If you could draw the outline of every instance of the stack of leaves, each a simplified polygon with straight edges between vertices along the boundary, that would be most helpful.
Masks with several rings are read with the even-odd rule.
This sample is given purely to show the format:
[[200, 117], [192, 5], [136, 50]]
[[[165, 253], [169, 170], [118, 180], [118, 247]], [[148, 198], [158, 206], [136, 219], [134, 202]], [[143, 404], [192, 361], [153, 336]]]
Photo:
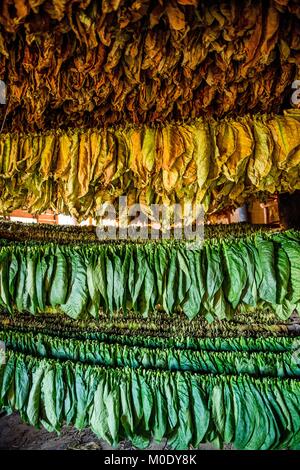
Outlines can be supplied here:
[[[19, 131], [93, 125], [122, 122], [141, 123], [185, 118], [211, 114], [222, 116], [229, 113], [262, 112], [278, 112], [293, 91], [290, 85], [299, 75], [299, 2], [295, 0], [200, 1], [196, 0], [162, 0], [158, 2], [119, 0], [86, 0], [82, 2], [75, 0], [2, 0], [0, 7], [0, 77], [8, 86], [8, 103], [7, 128]], [[0, 114], [0, 122], [6, 111], [2, 108]]]
[[[116, 447], [122, 439], [130, 439], [135, 447], [144, 448], [153, 439], [159, 442], [166, 437], [171, 448], [186, 449], [204, 442], [211, 442], [219, 447], [228, 442], [241, 449], [297, 449], [300, 445], [300, 385], [299, 332], [293, 322], [284, 320], [299, 302], [300, 233], [295, 231], [278, 231], [239, 225], [231, 227], [206, 227], [206, 240], [200, 245], [172, 240], [143, 243], [122, 242], [97, 242], [94, 230], [75, 227], [24, 227], [23, 234], [20, 225], [2, 222], [0, 250], [0, 342], [5, 344], [5, 361], [0, 360], [0, 408], [8, 412], [17, 411], [28, 424], [59, 432], [64, 424], [71, 424], [80, 430], [88, 426], [100, 437]], [[273, 308], [259, 310], [254, 307], [260, 303]], [[85, 233], [93, 243], [85, 243]], [[204, 317], [215, 321], [209, 324]], [[17, 241], [13, 240], [14, 228]]]
[[[59, 431], [64, 423], [72, 424], [79, 429], [90, 427], [100, 437], [115, 446], [123, 439], [130, 439], [135, 447], [146, 447], [152, 438], [159, 442], [165, 437], [173, 448], [187, 449], [191, 446], [197, 447], [201, 442], [212, 442], [219, 445], [232, 442], [237, 449], [275, 449], [300, 448], [300, 381], [296, 378], [277, 378], [287, 371], [298, 377], [300, 368], [292, 369], [290, 353], [277, 353], [275, 363], [272, 354], [254, 353], [250, 362], [247, 353], [209, 353], [204, 351], [192, 353], [169, 351], [171, 356], [163, 359], [162, 367], [171, 365], [173, 369], [153, 370], [158, 364], [154, 360], [160, 361], [160, 353], [142, 352], [146, 356], [130, 358], [124, 353], [118, 354], [117, 362], [134, 364], [139, 368], [92, 365], [72, 360], [43, 358], [9, 350], [6, 354], [6, 364], [0, 368], [0, 407], [9, 411], [18, 410], [24, 421], [35, 426], [43, 426], [50, 431]], [[20, 337], [13, 342], [22, 349], [31, 349], [37, 354], [42, 348], [23, 344]], [[100, 359], [101, 343], [95, 356], [91, 350], [92, 362], [110, 362], [111, 356]], [[204, 370], [211, 373], [205, 374], [189, 370], [190, 359], [199, 371], [204, 364]], [[76, 351], [72, 347], [59, 354], [74, 358]], [[80, 358], [85, 359], [86, 346], [82, 342], [79, 347], [81, 351]], [[55, 351], [55, 341], [49, 341], [47, 353]], [[215, 374], [217, 370], [229, 371], [233, 374]], [[141, 363], [151, 366], [147, 369], [138, 367]], [[53, 347], [50, 352], [50, 342]]]
[[[79, 244], [112, 243], [112, 240], [99, 240], [99, 233], [96, 225], [61, 225], [37, 223], [37, 224], [4, 220], [0, 220], [0, 239], [10, 240], [15, 242], [20, 241], [28, 241], [53, 242], [61, 245], [66, 244]], [[228, 224], [212, 224], [203, 226], [203, 238], [216, 239], [223, 239], [224, 237], [239, 238], [262, 231], [266, 233], [278, 230], [278, 228], [262, 224], [251, 224], [243, 222]], [[160, 230], [158, 238], [161, 239], [167, 235]], [[168, 239], [174, 239], [174, 231], [171, 230]], [[142, 243], [146, 240], [141, 237], [135, 240], [136, 243], [140, 242]]]
[[[157, 338], [167, 338], [171, 340], [175, 337], [183, 338], [188, 337], [193, 339], [204, 338], [231, 338], [238, 337], [257, 338], [273, 336], [293, 336], [299, 333], [299, 326], [296, 314], [288, 320], [280, 320], [270, 309], [247, 309], [243, 313], [239, 308], [230, 320], [220, 320], [216, 319], [210, 324], [200, 314], [191, 320], [184, 314], [180, 312], [172, 316], [162, 311], [152, 312], [149, 317], [144, 318], [138, 313], [127, 311], [125, 316], [123, 312], [114, 312], [109, 317], [104, 313], [100, 313], [97, 319], [92, 318], [75, 320], [57, 312], [36, 316], [15, 311], [9, 316], [5, 310], [0, 310], [0, 328], [26, 333], [31, 331], [60, 336], [66, 338], [75, 338], [79, 340], [92, 339], [101, 339], [101, 341], [110, 341], [110, 338], [134, 334], [135, 336], [147, 338], [147, 344], [152, 345], [157, 343]], [[179, 345], [176, 340], [173, 345]]]
[[112, 316], [114, 311], [122, 311], [125, 318], [127, 310], [133, 310], [145, 318], [154, 310], [161, 308], [170, 315], [176, 316], [177, 312], [183, 312], [190, 320], [199, 314], [209, 320], [231, 318], [237, 308], [270, 307], [280, 319], [288, 319], [294, 310], [300, 306], [300, 232], [291, 230], [283, 231], [259, 231], [235, 237], [237, 230], [226, 236], [208, 238], [203, 242], [186, 242], [175, 240], [163, 240], [140, 243], [116, 241], [112, 242], [88, 244], [80, 243], [58, 244], [33, 241], [18, 242], [2, 239], [0, 246], [0, 305], [12, 314], [13, 309], [34, 314], [48, 312], [62, 312], [75, 319], [91, 316], [97, 318], [101, 310]]
[[[152, 337], [137, 333], [134, 325], [129, 321], [129, 333], [105, 334], [89, 322], [79, 324], [62, 318], [53, 322], [30, 317], [7, 318], [3, 315], [0, 319], [0, 340], [6, 345], [6, 362], [0, 369], [0, 407], [8, 412], [18, 411], [25, 422], [35, 426], [43, 426], [50, 431], [59, 431], [65, 423], [72, 424], [79, 429], [90, 427], [99, 436], [114, 446], [124, 439], [130, 439], [137, 448], [146, 447], [153, 437], [157, 442], [166, 437], [169, 445], [177, 449], [196, 447], [202, 442], [211, 442], [220, 447], [225, 443], [233, 443], [237, 449], [264, 449], [299, 448], [300, 442], [299, 336], [241, 337], [190, 337], [187, 332], [164, 338], [159, 333]], [[272, 321], [271, 313], [264, 312], [264, 321]], [[257, 321], [255, 314], [248, 314], [249, 322]]]
[[81, 220], [90, 215], [95, 217], [101, 204], [106, 203], [115, 204], [117, 210], [120, 196], [126, 196], [128, 206], [139, 202], [147, 213], [154, 214], [150, 204], [172, 205], [176, 203], [197, 205], [202, 203], [205, 210], [211, 212], [239, 206], [251, 198], [279, 192], [291, 192], [300, 188], [299, 179], [300, 157], [299, 143], [300, 127], [300, 110], [285, 111], [284, 116], [258, 115], [219, 121], [198, 119], [190, 122], [148, 126], [83, 130], [77, 129], [24, 134], [16, 133], [0, 134], [0, 194], [1, 212], [7, 214], [15, 209], [26, 208], [32, 213], [39, 213], [51, 208], [61, 213], [69, 213]]
[[67, 361], [68, 360], [81, 363], [109, 367], [123, 367], [175, 371], [188, 371], [203, 374], [224, 374], [237, 375], [244, 374], [256, 376], [293, 377], [300, 378], [300, 359], [299, 354], [300, 342], [299, 338], [290, 337], [248, 338], [208, 338], [194, 339], [188, 338], [180, 339], [175, 337], [169, 338], [149, 338], [145, 336], [134, 336], [93, 334], [94, 340], [86, 337], [84, 341], [74, 338], [66, 338], [55, 335], [40, 333], [36, 333], [32, 330], [28, 332], [20, 332], [13, 330], [0, 330], [0, 341], [4, 342], [7, 349], [38, 357]]

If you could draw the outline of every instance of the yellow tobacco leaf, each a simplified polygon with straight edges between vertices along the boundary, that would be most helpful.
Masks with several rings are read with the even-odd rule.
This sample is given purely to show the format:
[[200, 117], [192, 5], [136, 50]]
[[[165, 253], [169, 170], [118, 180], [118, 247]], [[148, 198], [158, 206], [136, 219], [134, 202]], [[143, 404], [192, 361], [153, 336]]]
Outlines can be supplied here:
[[216, 163], [220, 167], [227, 162], [227, 161], [234, 153], [236, 149], [236, 129], [231, 125], [230, 121], [225, 120], [220, 122], [217, 128], [216, 135], [216, 144], [219, 150], [219, 158]]
[[102, 137], [104, 133], [105, 132], [101, 133], [94, 130], [92, 130], [89, 135], [90, 139], [91, 158], [90, 167], [90, 176], [91, 182], [92, 180], [94, 184], [96, 183], [98, 178], [100, 177], [102, 169], [103, 161], [101, 161], [101, 147]]
[[67, 183], [66, 188], [66, 195], [70, 209], [71, 214], [73, 214], [73, 206], [78, 196], [79, 186], [78, 182], [79, 162], [79, 133], [80, 132], [76, 131], [69, 135], [70, 141], [68, 158], [70, 162], [70, 166], [69, 170]]
[[84, 132], [79, 134], [79, 143], [78, 166], [78, 197], [82, 197], [88, 192], [90, 179], [91, 160], [90, 133], [88, 132]]
[[[278, 168], [282, 169], [287, 167], [288, 163], [287, 159], [295, 150], [299, 144], [299, 121], [292, 117], [287, 116], [283, 117], [281, 116], [277, 116], [268, 122], [268, 126], [272, 134], [273, 140], [275, 145], [274, 148], [274, 159], [277, 164]], [[297, 152], [295, 156], [297, 162]]]
[[57, 158], [56, 167], [54, 173], [55, 179], [61, 178], [65, 176], [67, 177], [67, 172], [69, 171], [71, 163], [70, 160], [70, 154], [72, 143], [71, 134], [63, 133], [58, 137], [59, 143], [58, 153]]
[[156, 132], [154, 128], [145, 128], [144, 127], [143, 132], [142, 153], [141, 158], [143, 166], [149, 173], [153, 170], [155, 164], [156, 156]]
[[232, 128], [235, 141], [234, 150], [230, 156], [227, 159], [223, 166], [223, 171], [225, 175], [229, 180], [237, 182], [240, 178], [240, 176], [245, 174], [245, 170], [247, 162], [253, 151], [253, 137], [250, 129], [245, 120], [244, 123], [240, 120], [233, 122], [230, 124]]
[[107, 178], [105, 173], [105, 169], [114, 161], [116, 153], [114, 133], [103, 130], [102, 132], [96, 131], [91, 134], [92, 138], [93, 158], [94, 171], [93, 180], [96, 184], [100, 181], [107, 185], [111, 178]]
[[133, 173], [136, 177], [140, 177], [142, 186], [145, 179], [145, 174], [142, 168], [142, 132], [137, 129], [130, 129], [125, 133], [124, 137], [127, 143], [128, 147], [129, 156], [128, 157], [128, 167]]
[[41, 135], [41, 140], [40, 163], [40, 171], [43, 176], [45, 179], [49, 177], [53, 163], [53, 157], [55, 154], [55, 147], [57, 140], [55, 134], [51, 135], [52, 134], [46, 134], [45, 136]]
[[254, 152], [252, 157], [249, 162], [247, 174], [251, 182], [256, 185], [260, 184], [261, 179], [265, 178], [269, 173], [272, 167], [273, 163], [273, 156], [274, 146], [272, 136], [267, 125], [259, 120], [254, 119], [253, 126], [254, 148]]
[[195, 161], [197, 168], [197, 181], [200, 188], [204, 187], [207, 180], [209, 174], [213, 151], [209, 127], [209, 125], [201, 120], [198, 120], [195, 124], [195, 129], [193, 138], [194, 142], [194, 150], [193, 157]]

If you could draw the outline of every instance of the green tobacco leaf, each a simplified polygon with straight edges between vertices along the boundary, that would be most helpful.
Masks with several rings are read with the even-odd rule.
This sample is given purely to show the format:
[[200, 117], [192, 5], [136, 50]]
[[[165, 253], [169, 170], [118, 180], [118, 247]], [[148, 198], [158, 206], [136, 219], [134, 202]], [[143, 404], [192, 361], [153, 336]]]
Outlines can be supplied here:
[[191, 443], [193, 436], [193, 430], [192, 432], [193, 424], [193, 417], [191, 408], [190, 403], [190, 390], [191, 386], [190, 384], [189, 377], [179, 376], [178, 374], [176, 382], [178, 397], [178, 407], [179, 411], [178, 415], [179, 421], [179, 427], [178, 432], [180, 436], [180, 441], [182, 444], [182, 449], [177, 450], [183, 450], [189, 447]]
[[61, 251], [62, 250], [56, 249], [56, 255], [54, 259], [54, 273], [49, 294], [49, 302], [52, 307], [56, 307], [60, 305], [65, 303], [68, 291], [68, 278], [69, 280], [68, 271], [68, 267], [67, 260], [65, 256]]
[[72, 272], [73, 281], [70, 287], [70, 292], [67, 299], [66, 303], [62, 304], [60, 308], [64, 312], [69, 316], [74, 319], [78, 318], [85, 312], [85, 308], [87, 304], [88, 298], [88, 294], [87, 279], [86, 270], [81, 255], [78, 253], [74, 253], [72, 260]]
[[139, 311], [144, 317], [148, 317], [148, 312], [154, 309], [155, 305], [155, 295], [156, 297], [155, 288], [155, 280], [153, 272], [146, 259], [145, 258], [145, 263], [146, 271], [143, 284], [140, 295], [141, 299], [139, 303]]
[[49, 249], [49, 253], [48, 251], [46, 256], [46, 254], [44, 255], [47, 262], [47, 268], [45, 276], [44, 285], [46, 300], [47, 305], [49, 305], [49, 294], [51, 287], [53, 278], [54, 270], [54, 262], [55, 258], [52, 252], [53, 251]]
[[104, 380], [100, 379], [99, 383], [94, 395], [94, 402], [93, 409], [90, 420], [90, 424], [91, 428], [99, 438], [105, 439], [107, 441], [112, 444], [112, 440], [110, 435], [108, 423], [108, 414], [107, 409], [105, 404], [105, 400], [107, 397], [107, 392], [105, 392], [106, 386]]
[[163, 245], [159, 245], [154, 253], [154, 269], [156, 281], [158, 298], [156, 303], [163, 305], [163, 295], [167, 282], [166, 278], [168, 259], [168, 254], [165, 247]]
[[168, 419], [168, 423], [170, 428], [172, 429], [176, 428], [179, 418], [179, 402], [175, 384], [174, 381], [174, 377], [169, 375], [165, 377], [165, 384], [164, 389], [167, 403]]
[[290, 265], [290, 290], [288, 298], [290, 302], [295, 304], [299, 302], [300, 298], [300, 243], [292, 240], [282, 240], [282, 247], [286, 253], [289, 259]]
[[226, 280], [226, 283], [224, 288], [226, 297], [231, 304], [234, 309], [238, 306], [242, 293], [247, 281], [247, 273], [243, 258], [241, 257], [238, 244], [236, 245], [233, 243], [229, 245], [223, 243], [223, 251], [225, 259], [227, 275], [224, 272], [224, 276]]
[[202, 285], [199, 286], [198, 281], [197, 273], [197, 269], [196, 265], [199, 261], [198, 256], [197, 258], [192, 250], [188, 250], [186, 254], [189, 261], [189, 265], [191, 281], [191, 286], [188, 291], [185, 298], [184, 302], [182, 304], [182, 309], [189, 319], [192, 319], [200, 312], [202, 295], [201, 289]]
[[277, 285], [276, 281], [274, 247], [273, 243], [269, 240], [264, 239], [262, 236], [256, 236], [255, 241], [258, 252], [263, 274], [261, 283], [259, 287], [259, 294], [260, 298], [269, 302], [272, 304], [276, 304], [276, 299]]
[[204, 392], [195, 376], [191, 376], [191, 387], [192, 401], [193, 421], [193, 425], [192, 429], [193, 433], [192, 443], [194, 447], [198, 447], [201, 442], [204, 442], [209, 428], [210, 418], [210, 413], [208, 407], [208, 401], [206, 397]]
[[120, 392], [120, 418], [121, 424], [123, 428], [126, 433], [126, 435], [130, 436], [134, 435], [134, 419], [132, 407], [131, 394], [131, 381], [128, 375], [128, 379], [125, 383], [125, 381], [121, 381], [119, 390]]
[[218, 433], [221, 435], [224, 433], [226, 419], [226, 415], [227, 411], [225, 408], [223, 393], [223, 388], [222, 384], [216, 384], [213, 388], [211, 398], [210, 396], [211, 404], [211, 408], [212, 418], [216, 427]]
[[46, 257], [41, 254], [37, 257], [36, 273], [36, 277], [35, 280], [36, 286], [37, 304], [39, 309], [42, 313], [45, 309], [46, 305], [46, 288], [45, 281], [47, 270], [47, 262]]
[[42, 420], [45, 427], [47, 424], [47, 429], [59, 430], [59, 424], [58, 417], [56, 411], [56, 401], [55, 378], [55, 368], [49, 368], [45, 373], [42, 382], [43, 402], [45, 413], [45, 419]]
[[27, 252], [27, 269], [25, 286], [24, 295], [23, 306], [24, 304], [25, 309], [34, 314], [37, 312], [38, 303], [37, 300], [36, 283], [35, 281], [36, 277], [37, 253], [33, 252]]
[[177, 260], [177, 256], [175, 251], [171, 251], [170, 256], [170, 260], [167, 272], [167, 279], [166, 288], [163, 297], [163, 306], [166, 312], [172, 313], [176, 301], [178, 296], [177, 287], [178, 283], [176, 283], [176, 280], [178, 272]]
[[40, 416], [41, 412], [40, 408], [41, 398], [41, 393], [42, 381], [44, 376], [45, 370], [45, 366], [41, 365], [34, 370], [32, 374], [32, 380], [28, 400], [26, 411], [28, 419], [30, 424], [34, 426], [38, 426], [40, 421]]
[[275, 263], [277, 278], [277, 304], [282, 304], [286, 297], [289, 289], [290, 275], [290, 263], [287, 255], [283, 248], [277, 245], [275, 253]]
[[55, 387], [56, 409], [56, 414], [58, 423], [61, 423], [64, 418], [63, 416], [64, 408], [64, 383], [63, 368], [61, 364], [57, 364], [56, 368], [55, 369], [55, 384], [54, 382]]
[[224, 430], [223, 434], [225, 443], [229, 443], [233, 440], [235, 432], [234, 410], [233, 397], [233, 396], [231, 392], [230, 385], [224, 382], [223, 387], [223, 394], [225, 414]]
[[88, 306], [88, 310], [89, 314], [96, 318], [97, 318], [99, 314], [100, 304], [100, 292], [97, 281], [98, 281], [98, 278], [96, 270], [95, 260], [90, 259], [87, 263], [87, 282], [89, 302]]
[[143, 411], [144, 423], [144, 427], [145, 431], [149, 431], [151, 428], [151, 418], [154, 412], [154, 401], [151, 387], [148, 384], [143, 376], [139, 376], [139, 380], [141, 388], [141, 394]]
[[83, 374], [78, 371], [76, 375], [75, 383], [76, 399], [76, 412], [75, 427], [80, 430], [84, 428], [87, 425], [86, 420], [86, 409], [88, 390], [85, 383], [84, 379]]
[[5, 365], [4, 372], [1, 378], [2, 381], [1, 386], [1, 399], [4, 400], [4, 399], [9, 391], [9, 390], [14, 379], [15, 364], [15, 360], [14, 356], [10, 356]]
[[240, 250], [240, 254], [243, 259], [244, 263], [246, 267], [247, 275], [247, 279], [246, 284], [243, 291], [241, 299], [245, 304], [256, 307], [257, 303], [257, 287], [255, 275], [255, 267], [256, 261], [254, 257], [251, 249], [249, 249], [248, 244], [241, 240], [239, 246]]
[[119, 254], [119, 253], [114, 252], [113, 255], [114, 268], [113, 283], [114, 309], [118, 311], [121, 309], [124, 304], [123, 298], [124, 292], [124, 285], [122, 273], [122, 261]]
[[166, 432], [168, 418], [167, 415], [167, 403], [162, 389], [161, 388], [160, 377], [158, 377], [155, 384], [154, 405], [154, 413], [153, 432], [153, 436], [156, 441], [160, 443]]
[[108, 285], [106, 273], [105, 254], [104, 250], [100, 248], [97, 258], [95, 269], [95, 283], [97, 287], [99, 290], [101, 296], [102, 302], [100, 300], [100, 306], [102, 303], [106, 311], [109, 309], [109, 306], [107, 290]]
[[106, 288], [108, 307], [110, 312], [113, 312], [114, 308], [114, 267], [111, 253], [110, 256], [106, 256], [106, 281], [107, 283]]
[[28, 395], [30, 386], [30, 382], [26, 366], [22, 358], [18, 358], [16, 362], [15, 377], [15, 386], [17, 391], [16, 396], [16, 400], [15, 405], [17, 410], [22, 410], [27, 402]]
[[1, 253], [0, 264], [0, 302], [8, 311], [12, 312], [12, 309], [9, 285], [9, 276], [10, 266], [8, 254]]
[[64, 412], [65, 417], [67, 425], [68, 424], [72, 423], [75, 418], [77, 410], [77, 404], [75, 384], [76, 380], [75, 371], [71, 370], [71, 366], [65, 369], [65, 389]]
[[11, 259], [9, 269], [9, 292], [11, 297], [14, 298], [16, 291], [17, 276], [19, 268], [18, 258], [17, 257], [15, 253], [11, 253]]
[[221, 288], [224, 277], [223, 275], [221, 258], [220, 253], [220, 247], [216, 246], [210, 246], [206, 245], [207, 268], [206, 281], [208, 297], [212, 300], [217, 291]]
[[146, 260], [145, 255], [141, 247], [137, 247], [136, 250], [136, 258], [134, 270], [134, 287], [132, 291], [132, 300], [133, 308], [136, 309], [136, 303], [140, 294], [146, 273]]
[[118, 388], [114, 386], [116, 384], [112, 383], [110, 387], [110, 391], [107, 396], [105, 401], [105, 405], [107, 410], [107, 422], [112, 445], [115, 446], [119, 443], [119, 423], [120, 405], [120, 401], [119, 392]]

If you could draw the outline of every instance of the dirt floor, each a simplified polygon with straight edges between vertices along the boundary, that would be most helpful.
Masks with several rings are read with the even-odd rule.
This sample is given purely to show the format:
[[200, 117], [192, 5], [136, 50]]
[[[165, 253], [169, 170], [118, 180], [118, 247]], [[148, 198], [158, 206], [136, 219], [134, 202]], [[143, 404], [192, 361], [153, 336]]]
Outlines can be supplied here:
[[[59, 436], [55, 433], [50, 433], [44, 429], [37, 429], [22, 423], [18, 414], [14, 414], [0, 417], [0, 450], [16, 450], [20, 449], [29, 450], [111, 450], [112, 448], [105, 442], [99, 439], [89, 430], [80, 431], [66, 425]], [[169, 449], [164, 441], [162, 444], [153, 443], [148, 450], [158, 450]], [[134, 449], [129, 442], [125, 441], [120, 444], [119, 449], [129, 450]], [[200, 450], [214, 450], [214, 447], [208, 444], [204, 444], [200, 446]], [[231, 446], [227, 446], [227, 450], [231, 450]]]

